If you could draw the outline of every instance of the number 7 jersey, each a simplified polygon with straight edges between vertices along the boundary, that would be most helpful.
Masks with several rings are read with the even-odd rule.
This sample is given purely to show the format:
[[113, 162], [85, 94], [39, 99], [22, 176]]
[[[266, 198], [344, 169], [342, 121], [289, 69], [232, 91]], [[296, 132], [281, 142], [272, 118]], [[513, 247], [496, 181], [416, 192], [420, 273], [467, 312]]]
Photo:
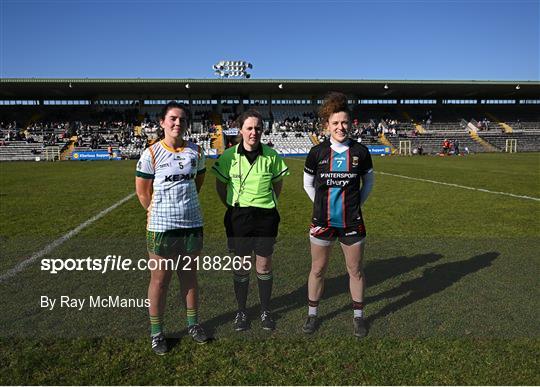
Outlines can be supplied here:
[[305, 163], [304, 172], [315, 177], [315, 195], [312, 221], [313, 225], [317, 226], [343, 228], [360, 225], [363, 221], [360, 206], [360, 182], [363, 175], [372, 171], [373, 167], [371, 156], [367, 147], [349, 139], [341, 153], [333, 149], [330, 141], [326, 141], [311, 148]]

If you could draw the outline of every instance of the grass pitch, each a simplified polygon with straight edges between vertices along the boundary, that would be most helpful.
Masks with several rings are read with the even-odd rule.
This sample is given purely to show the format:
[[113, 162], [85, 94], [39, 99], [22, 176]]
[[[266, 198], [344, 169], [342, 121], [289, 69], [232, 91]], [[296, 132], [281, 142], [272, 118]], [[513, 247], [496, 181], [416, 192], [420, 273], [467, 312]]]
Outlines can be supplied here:
[[[200, 271], [200, 320], [216, 340], [200, 347], [185, 336], [185, 309], [179, 301], [178, 281], [171, 283], [164, 325], [174, 348], [163, 359], [150, 351], [146, 308], [56, 308], [51, 311], [40, 307], [40, 297], [118, 295], [124, 298], [145, 298], [149, 275], [147, 271], [64, 271], [54, 275], [40, 270], [40, 259], [0, 285], [2, 304], [0, 346], [0, 384], [513, 384], [539, 384], [539, 297], [540, 201], [506, 196], [499, 192], [540, 198], [540, 156], [536, 154], [483, 154], [460, 158], [410, 157], [374, 157], [375, 171], [489, 190], [497, 194], [379, 174], [372, 193], [363, 210], [368, 232], [365, 269], [368, 282], [366, 313], [370, 328], [369, 337], [357, 341], [353, 336], [348, 279], [339, 247], [334, 248], [321, 307], [322, 326], [312, 337], [304, 337], [300, 328], [306, 313], [306, 282], [310, 261], [307, 231], [312, 207], [302, 188], [303, 159], [286, 159], [292, 173], [285, 181], [279, 208], [282, 220], [274, 258], [274, 306], [278, 328], [273, 334], [261, 331], [258, 321], [258, 297], [255, 278], [252, 274], [249, 301], [252, 329], [239, 335], [230, 329], [235, 307], [230, 271]], [[59, 163], [0, 163], [0, 275], [133, 191], [135, 162], [65, 162]], [[145, 259], [145, 213], [134, 197], [42, 258], [103, 258], [110, 254], [134, 260]], [[226, 255], [222, 220], [224, 210], [214, 190], [214, 177], [208, 172], [201, 196], [205, 220], [205, 256]]]

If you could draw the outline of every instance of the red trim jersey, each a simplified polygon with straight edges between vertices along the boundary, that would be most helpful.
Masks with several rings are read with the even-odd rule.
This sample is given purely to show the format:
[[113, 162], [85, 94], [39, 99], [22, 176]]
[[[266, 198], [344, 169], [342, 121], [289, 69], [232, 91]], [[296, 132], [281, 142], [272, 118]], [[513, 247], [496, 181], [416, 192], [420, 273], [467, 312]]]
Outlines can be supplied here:
[[312, 224], [316, 226], [344, 228], [363, 224], [360, 206], [360, 182], [363, 175], [372, 171], [373, 167], [371, 156], [367, 147], [352, 140], [348, 140], [346, 150], [340, 153], [335, 151], [331, 146], [330, 141], [326, 141], [311, 148], [305, 163], [304, 172], [314, 176], [315, 195], [312, 219]]

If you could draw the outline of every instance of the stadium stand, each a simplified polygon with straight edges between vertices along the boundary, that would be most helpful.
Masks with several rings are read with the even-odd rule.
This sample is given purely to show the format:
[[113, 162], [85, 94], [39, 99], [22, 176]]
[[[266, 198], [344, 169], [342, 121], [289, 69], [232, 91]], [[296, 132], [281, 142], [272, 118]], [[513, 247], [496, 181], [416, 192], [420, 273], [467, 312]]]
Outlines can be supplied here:
[[516, 140], [517, 152], [536, 152], [540, 150], [540, 133], [516, 132], [501, 134], [493, 133], [482, 133], [481, 137], [487, 141], [501, 151], [506, 151], [506, 144], [507, 140]]
[[[476, 111], [472, 110], [456, 113], [455, 108], [443, 115], [441, 110], [436, 112], [446, 121], [422, 123], [425, 133], [419, 133], [414, 122], [400, 122], [398, 118], [406, 115], [397, 109], [384, 108], [379, 111], [372, 107], [364, 111], [359, 107], [355, 107], [355, 115], [364, 119], [355, 118], [351, 130], [352, 137], [366, 145], [386, 144], [382, 136], [394, 147], [398, 149], [400, 140], [410, 140], [412, 149], [422, 148], [425, 154], [437, 154], [441, 152], [442, 142], [446, 139], [459, 142], [462, 152], [505, 151], [507, 139], [517, 139], [518, 151], [523, 152], [540, 150], [540, 120], [532, 113], [518, 115], [527, 121], [522, 121], [514, 115], [504, 114], [505, 124], [512, 128], [511, 133], [507, 133], [500, 125], [501, 121], [495, 123], [483, 118], [479, 121], [473, 118], [468, 121], [462, 118], [470, 116]], [[159, 124], [149, 119], [153, 115], [147, 111], [143, 122], [133, 124], [120, 121], [83, 122], [77, 121], [34, 123], [24, 128], [12, 124], [3, 126], [0, 131], [0, 161], [21, 160], [50, 159], [39, 155], [44, 154], [46, 147], [50, 148], [48, 154], [55, 149], [64, 150], [73, 142], [70, 152], [104, 150], [111, 146], [124, 158], [138, 158], [143, 150], [148, 139], [155, 139], [159, 134]], [[265, 121], [266, 130], [261, 141], [272, 146], [282, 154], [306, 154], [313, 144], [312, 135], [318, 136], [318, 140], [323, 141], [324, 137], [318, 128], [318, 123], [313, 112], [306, 110], [305, 106], [287, 106], [282, 109], [278, 107], [273, 107], [273, 116], [277, 121]], [[204, 106], [195, 109], [193, 130], [186, 137], [202, 146], [208, 155], [213, 156], [220, 152], [213, 148], [211, 134], [215, 126], [210, 118], [210, 109]], [[224, 128], [234, 128], [235, 113], [225, 113], [218, 117], [218, 121], [225, 122]], [[474, 139], [470, 132], [477, 132], [479, 139]], [[140, 128], [140, 134], [135, 130], [136, 126]]]
[[28, 143], [25, 141], [5, 141], [0, 148], [0, 161], [23, 161], [34, 160], [42, 154], [44, 148], [42, 143]]
[[284, 155], [291, 154], [307, 154], [313, 145], [308, 132], [299, 132], [291, 133], [284, 132], [280, 133], [272, 133], [262, 136], [261, 142], [273, 147], [279, 153]]
[[[85, 94], [75, 95], [83, 88], [66, 88], [66, 80], [0, 80], [0, 160], [22, 160], [49, 159], [49, 154], [61, 153], [63, 159], [69, 159], [72, 152], [102, 150], [112, 147], [123, 158], [138, 158], [146, 144], [159, 136], [159, 111], [166, 101], [174, 99], [190, 105], [193, 119], [191, 130], [186, 137], [201, 145], [209, 155], [219, 154], [224, 144], [234, 138], [235, 118], [245, 109], [254, 108], [263, 114], [265, 131], [262, 141], [270, 144], [282, 154], [305, 154], [311, 146], [325, 138], [316, 114], [324, 95], [331, 90], [341, 90], [351, 96], [352, 120], [351, 137], [367, 145], [385, 145], [398, 148], [401, 141], [409, 141], [413, 149], [422, 148], [424, 153], [439, 154], [444, 140], [457, 141], [464, 152], [495, 152], [507, 150], [507, 140], [516, 140], [518, 152], [540, 151], [540, 115], [539, 82], [522, 82], [519, 92], [511, 82], [419, 82], [411, 81], [393, 82], [394, 86], [384, 89], [385, 82], [342, 81], [282, 80], [288, 86], [278, 92], [275, 87], [277, 82], [252, 80], [244, 82], [189, 80], [191, 87], [188, 92], [183, 80], [141, 80], [131, 83], [124, 80], [71, 80], [75, 84], [86, 84]], [[230, 132], [226, 140], [223, 131]]]

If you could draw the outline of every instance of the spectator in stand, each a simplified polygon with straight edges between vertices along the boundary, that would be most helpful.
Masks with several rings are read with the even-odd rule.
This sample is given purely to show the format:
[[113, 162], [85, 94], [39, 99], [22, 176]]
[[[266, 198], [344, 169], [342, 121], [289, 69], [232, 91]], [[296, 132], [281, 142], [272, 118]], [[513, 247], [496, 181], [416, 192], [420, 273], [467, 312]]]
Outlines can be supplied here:
[[460, 153], [460, 148], [459, 150], [460, 145], [458, 139], [455, 139], [453, 143], [454, 153], [454, 155], [458, 156]]
[[442, 144], [442, 153], [446, 155], [450, 153], [449, 152], [451, 147], [450, 141], [448, 139], [444, 139], [443, 143]]

